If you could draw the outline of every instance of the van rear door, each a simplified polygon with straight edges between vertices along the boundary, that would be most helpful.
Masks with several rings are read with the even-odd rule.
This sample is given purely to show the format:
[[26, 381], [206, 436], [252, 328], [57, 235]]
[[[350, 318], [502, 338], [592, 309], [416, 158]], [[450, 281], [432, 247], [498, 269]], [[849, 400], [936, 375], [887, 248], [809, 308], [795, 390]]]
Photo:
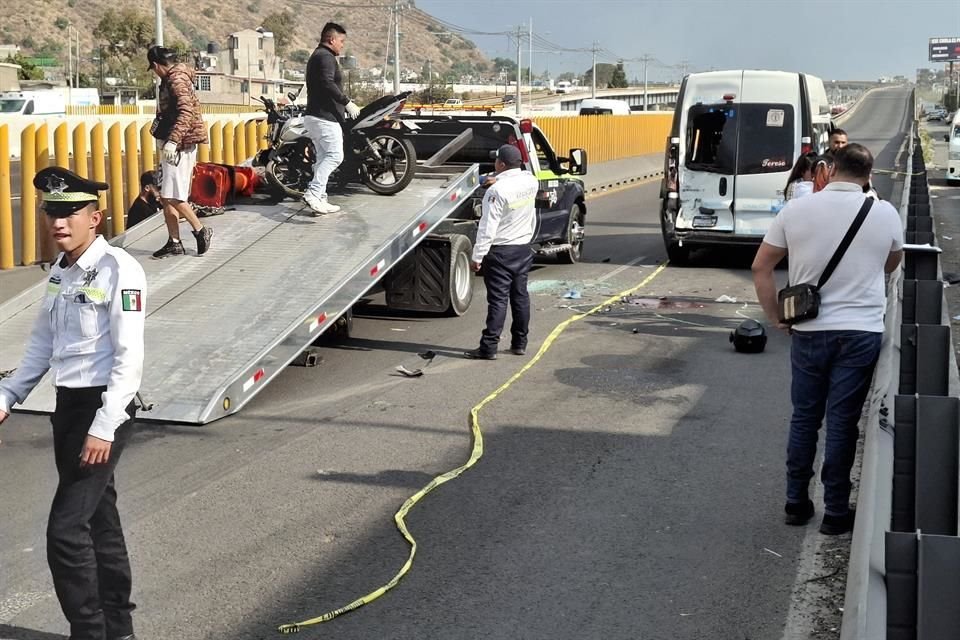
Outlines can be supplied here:
[[734, 197], [734, 233], [744, 236], [762, 237], [783, 205], [785, 183], [799, 150], [801, 134], [800, 92], [797, 74], [770, 73], [746, 71], [744, 75], [738, 117], [737, 173]]
[[680, 210], [676, 222], [677, 229], [734, 231], [733, 205], [737, 155], [738, 101], [741, 85], [742, 73], [714, 77], [687, 84], [684, 101], [688, 106], [682, 120], [684, 124], [681, 134], [679, 185]]

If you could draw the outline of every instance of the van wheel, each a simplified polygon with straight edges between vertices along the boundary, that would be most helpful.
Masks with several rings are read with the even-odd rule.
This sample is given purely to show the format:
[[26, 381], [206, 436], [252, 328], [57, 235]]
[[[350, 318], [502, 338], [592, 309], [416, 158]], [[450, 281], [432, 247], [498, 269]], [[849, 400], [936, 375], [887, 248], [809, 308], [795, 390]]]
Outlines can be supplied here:
[[447, 287], [448, 287], [450, 304], [446, 311], [447, 316], [456, 317], [461, 316], [467, 312], [472, 301], [474, 280], [474, 275], [471, 269], [471, 260], [472, 244], [469, 238], [460, 234], [452, 234], [450, 238], [450, 256], [449, 273]]
[[583, 237], [585, 232], [584, 225], [584, 217], [579, 204], [574, 204], [571, 208], [568, 221], [568, 226], [567, 235], [564, 241], [572, 247], [557, 254], [558, 262], [564, 264], [575, 264], [581, 259], [583, 248]]

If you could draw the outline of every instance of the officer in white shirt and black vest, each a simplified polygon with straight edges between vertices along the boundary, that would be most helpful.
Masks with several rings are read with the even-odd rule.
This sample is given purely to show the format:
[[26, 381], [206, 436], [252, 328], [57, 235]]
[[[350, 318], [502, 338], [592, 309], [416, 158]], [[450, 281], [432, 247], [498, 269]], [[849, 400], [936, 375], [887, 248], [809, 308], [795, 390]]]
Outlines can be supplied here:
[[46, 292], [21, 364], [11, 376], [0, 381], [0, 424], [7, 419], [13, 405], [23, 402], [47, 371], [56, 390], [56, 407], [52, 419], [54, 451], [59, 480], [47, 527], [47, 555], [58, 600], [71, 628], [70, 640], [133, 640], [130, 566], [116, 503], [114, 470], [132, 429], [135, 411], [134, 398], [141, 383], [146, 289], [144, 270], [127, 252], [110, 245], [95, 232], [103, 216], [97, 205], [98, 193], [108, 185], [88, 180], [61, 167], [48, 167], [37, 173], [33, 184], [43, 192], [43, 205], [50, 233], [61, 252], [51, 268]]
[[512, 312], [510, 353], [524, 356], [527, 345], [530, 316], [530, 302], [527, 287], [528, 274], [533, 262], [533, 252], [530, 245], [535, 233], [536, 221], [535, 201], [540, 182], [529, 172], [522, 169], [522, 155], [516, 146], [508, 144], [500, 147], [496, 155], [496, 180], [483, 197], [482, 212], [472, 256], [472, 267], [475, 272], [482, 270], [487, 292], [488, 312], [479, 348], [465, 352], [465, 357], [472, 359], [494, 360], [497, 356], [497, 346], [505, 323], [508, 301]]

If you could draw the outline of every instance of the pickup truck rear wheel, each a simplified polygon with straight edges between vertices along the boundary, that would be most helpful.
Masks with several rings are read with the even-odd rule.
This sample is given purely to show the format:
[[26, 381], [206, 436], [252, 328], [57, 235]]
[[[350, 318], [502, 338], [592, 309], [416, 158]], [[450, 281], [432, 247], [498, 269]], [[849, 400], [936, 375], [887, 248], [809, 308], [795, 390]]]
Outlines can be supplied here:
[[447, 285], [449, 293], [450, 304], [445, 314], [449, 316], [461, 316], [467, 312], [472, 301], [474, 281], [474, 275], [471, 269], [471, 262], [472, 244], [469, 238], [460, 234], [454, 234], [449, 237], [450, 245], [450, 260]]
[[584, 221], [584, 217], [581, 208], [579, 204], [574, 204], [571, 208], [568, 223], [567, 237], [565, 241], [571, 247], [557, 254], [558, 262], [565, 264], [575, 264], [581, 259], [583, 247]]

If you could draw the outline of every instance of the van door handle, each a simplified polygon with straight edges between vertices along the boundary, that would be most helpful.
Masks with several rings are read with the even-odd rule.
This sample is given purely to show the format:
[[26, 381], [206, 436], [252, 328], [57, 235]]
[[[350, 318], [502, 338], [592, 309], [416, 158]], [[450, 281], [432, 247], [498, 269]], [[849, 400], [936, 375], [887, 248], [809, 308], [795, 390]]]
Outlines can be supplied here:
[[715, 209], [701, 206], [699, 210], [702, 215], [713, 216], [717, 215]]
[[727, 177], [721, 177], [719, 184], [719, 195], [722, 197], [726, 195], [727, 189]]

